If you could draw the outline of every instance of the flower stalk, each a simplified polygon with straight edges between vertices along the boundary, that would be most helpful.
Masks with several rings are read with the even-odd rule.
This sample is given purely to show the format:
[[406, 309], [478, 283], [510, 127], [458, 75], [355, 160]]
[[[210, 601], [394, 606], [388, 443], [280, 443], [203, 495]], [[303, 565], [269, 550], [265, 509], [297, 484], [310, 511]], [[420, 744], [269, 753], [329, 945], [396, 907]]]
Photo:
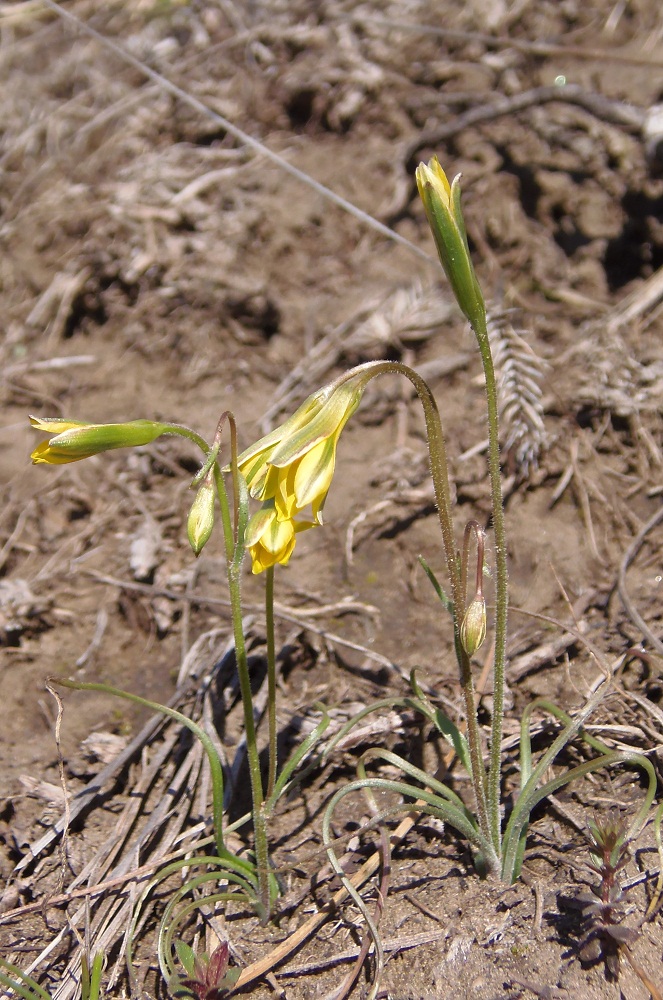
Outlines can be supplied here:
[[506, 544], [500, 464], [497, 385], [487, 329], [485, 302], [472, 264], [461, 206], [460, 175], [450, 183], [435, 156], [428, 164], [419, 164], [416, 174], [417, 183], [441, 262], [460, 307], [472, 327], [479, 349], [484, 373], [489, 435], [488, 462], [493, 526], [495, 539], [496, 581], [494, 686], [488, 783], [488, 810], [492, 840], [498, 854], [501, 846], [500, 788], [501, 784], [501, 747], [503, 723], [508, 593], [508, 575], [506, 557]]
[[[62, 464], [81, 460], [111, 449], [146, 445], [165, 434], [178, 435], [194, 443], [204, 454], [205, 460], [192, 485], [198, 490], [188, 518], [188, 535], [193, 551], [198, 555], [212, 534], [214, 523], [215, 493], [218, 498], [224, 537], [235, 654], [244, 714], [244, 722], [252, 797], [257, 881], [262, 914], [268, 919], [272, 905], [264, 795], [257, 744], [253, 704], [241, 607], [241, 570], [245, 553], [244, 538], [247, 520], [248, 496], [238, 467], [236, 426], [233, 415], [227, 411], [219, 419], [212, 447], [197, 433], [182, 425], [141, 420], [112, 424], [92, 424], [59, 418], [30, 418], [32, 426], [53, 436], [36, 447], [31, 456], [35, 464]], [[201, 741], [208, 752], [214, 787], [214, 824], [218, 850], [227, 858], [228, 853], [223, 845], [222, 780], [220, 765], [210, 754], [208, 738], [200, 728], [183, 716], [169, 712], [171, 716], [189, 727]], [[218, 462], [223, 430], [227, 422], [230, 428], [232, 492], [232, 513], [225, 480]], [[275, 731], [276, 724], [274, 715], [270, 724]]]

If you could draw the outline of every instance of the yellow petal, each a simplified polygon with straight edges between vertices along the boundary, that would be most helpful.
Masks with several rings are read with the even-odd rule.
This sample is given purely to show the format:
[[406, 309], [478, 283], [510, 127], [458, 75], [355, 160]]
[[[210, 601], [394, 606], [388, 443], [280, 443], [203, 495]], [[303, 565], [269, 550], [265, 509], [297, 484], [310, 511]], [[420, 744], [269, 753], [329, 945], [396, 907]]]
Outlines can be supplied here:
[[275, 515], [255, 544], [248, 546], [252, 561], [252, 571], [255, 575], [279, 563], [283, 565], [287, 564], [294, 549], [296, 540], [294, 527], [291, 521], [278, 521]]
[[420, 163], [415, 172], [415, 176], [420, 196], [426, 207], [431, 197], [436, 195], [448, 210], [451, 205], [451, 186], [446, 175], [435, 155], [428, 164]]
[[325, 439], [304, 455], [297, 465], [294, 486], [294, 490], [298, 509], [302, 509], [310, 503], [324, 499], [330, 487], [333, 476], [335, 465], [336, 436]]
[[294, 433], [302, 426], [306, 424], [313, 414], [317, 412], [326, 397], [324, 390], [320, 390], [307, 398], [289, 419], [256, 442], [250, 447], [240, 454], [238, 461], [239, 468], [249, 484], [256, 475], [261, 465], [283, 438]]
[[330, 437], [342, 428], [357, 408], [361, 399], [363, 386], [359, 389], [349, 381], [334, 389], [329, 399], [315, 416], [302, 428], [298, 432], [283, 439], [282, 443], [274, 451], [270, 457], [270, 463], [282, 468], [301, 457], [326, 438]]
[[278, 469], [274, 467], [270, 471], [274, 472], [276, 480], [276, 487], [273, 498], [277, 514], [279, 520], [291, 520], [298, 512], [294, 489], [296, 467], [292, 465], [284, 469]]
[[32, 427], [45, 432], [55, 434], [59, 434], [67, 430], [79, 427], [89, 427], [89, 423], [68, 420], [67, 418], [40, 418], [33, 415], [29, 415], [29, 420]]
[[272, 520], [275, 520], [276, 514], [273, 505], [265, 505], [251, 517], [246, 529], [244, 539], [245, 546], [249, 548], [257, 544], [260, 540], [263, 534], [267, 531]]
[[261, 537], [260, 541], [264, 548], [269, 552], [274, 554], [279, 562], [283, 560], [281, 555], [284, 551], [289, 549], [288, 553], [288, 557], [294, 546], [295, 531], [291, 520], [286, 520], [281, 521], [275, 517]]
[[46, 441], [37, 446], [30, 455], [33, 464], [66, 464], [80, 460], [80, 456], [73, 456], [59, 455], [50, 451], [50, 442]]

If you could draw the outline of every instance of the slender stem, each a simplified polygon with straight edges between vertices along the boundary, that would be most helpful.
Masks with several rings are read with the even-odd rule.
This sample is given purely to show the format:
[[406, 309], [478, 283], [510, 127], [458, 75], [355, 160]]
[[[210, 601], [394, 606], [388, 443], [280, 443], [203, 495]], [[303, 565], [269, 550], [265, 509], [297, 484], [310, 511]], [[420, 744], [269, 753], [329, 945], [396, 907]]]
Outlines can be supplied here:
[[405, 375], [413, 385], [423, 406], [427, 434], [431, 472], [452, 595], [455, 651], [458, 663], [465, 705], [473, 788], [475, 794], [479, 826], [483, 834], [490, 840], [490, 829], [487, 813], [486, 790], [486, 776], [482, 757], [480, 732], [477, 717], [476, 702], [469, 658], [460, 641], [460, 626], [465, 605], [465, 596], [462, 591], [460, 569], [451, 513], [452, 507], [445, 442], [437, 403], [427, 383], [410, 367], [399, 362], [379, 362], [380, 372], [393, 372]]
[[276, 694], [276, 664], [274, 618], [274, 568], [270, 567], [266, 569], [265, 586], [265, 609], [267, 653], [268, 687], [269, 755], [267, 788], [266, 797], [270, 799], [274, 790], [277, 773], [278, 748], [277, 743]]
[[488, 804], [491, 833], [496, 850], [500, 853], [501, 835], [500, 806], [501, 772], [501, 747], [503, 727], [505, 671], [508, 603], [508, 576], [505, 526], [500, 466], [499, 431], [497, 386], [485, 319], [473, 326], [481, 355], [484, 373], [488, 416], [489, 444], [488, 461], [491, 490], [492, 516], [495, 540], [496, 568], [495, 646], [494, 665], [494, 683], [490, 754], [488, 774]]
[[223, 529], [224, 542], [226, 554], [227, 567], [229, 567], [233, 561], [235, 551], [234, 532], [230, 514], [227, 492], [223, 475], [217, 463], [215, 463], [214, 470], [215, 482], [220, 506]]
[[[217, 462], [214, 462], [214, 474], [221, 514], [226, 555], [227, 573], [236, 659], [244, 716], [244, 724], [252, 799], [252, 814], [254, 829], [256, 864], [260, 900], [264, 906], [265, 917], [269, 917], [271, 906], [269, 884], [268, 849], [266, 822], [264, 814], [264, 795], [257, 744], [253, 702], [242, 618], [241, 597], [241, 576], [243, 545], [238, 535], [240, 499], [239, 474], [237, 463], [236, 425], [232, 414], [227, 410], [220, 419], [217, 431], [217, 439], [220, 435], [225, 419], [229, 419], [231, 440], [231, 470], [233, 490], [233, 512], [232, 516], [224, 477]], [[189, 438], [205, 450], [205, 442], [193, 431], [173, 425], [172, 430]]]
[[218, 472], [217, 482], [226, 538], [227, 564], [227, 573], [237, 668], [244, 716], [244, 725], [252, 799], [252, 814], [254, 829], [256, 864], [260, 899], [264, 906], [267, 919], [270, 911], [269, 870], [267, 833], [264, 812], [264, 795], [257, 744], [253, 699], [242, 619], [241, 596], [241, 577], [242, 559], [236, 557], [234, 537], [227, 494], [222, 474]]
[[[242, 618], [241, 597], [241, 571], [243, 559], [243, 545], [238, 536], [240, 493], [238, 478], [235, 423], [231, 413], [227, 412], [221, 416], [217, 430], [217, 439], [220, 434], [225, 418], [229, 419], [231, 434], [231, 472], [233, 479], [233, 513], [232, 517], [224, 476], [218, 464], [214, 461], [214, 475], [222, 518], [236, 662], [244, 715], [244, 723], [252, 799], [252, 815], [254, 827], [256, 864], [260, 900], [264, 904], [266, 917], [270, 916], [270, 902], [267, 831], [263, 808], [264, 796], [257, 744], [253, 702]], [[198, 445], [208, 456], [210, 450], [202, 438], [188, 428], [169, 424], [168, 431], [186, 437]]]
[[235, 647], [235, 653], [244, 717], [244, 724], [252, 798], [252, 809], [254, 828], [256, 863], [260, 897], [269, 912], [268, 847], [263, 811], [264, 796], [257, 744], [253, 705], [253, 701], [241, 612], [240, 577], [238, 570], [233, 563], [229, 563], [228, 572], [228, 580]]
[[189, 440], [198, 446], [206, 456], [209, 452], [210, 448], [206, 441], [195, 431], [183, 425], [167, 423], [163, 425], [165, 429], [164, 433], [171, 434], [183, 437]]
[[[231, 512], [224, 476], [218, 464], [214, 461], [214, 475], [221, 513], [226, 557], [226, 564], [235, 650], [235, 655], [244, 715], [244, 724], [252, 799], [252, 815], [254, 828], [256, 865], [260, 898], [265, 907], [265, 914], [269, 917], [270, 903], [267, 832], [263, 812], [264, 796], [257, 744], [253, 702], [242, 618], [241, 597], [241, 571], [243, 560], [243, 543], [238, 537], [240, 491], [238, 480], [236, 436], [234, 420], [231, 413], [223, 413], [217, 429], [217, 439], [226, 418], [230, 420], [231, 436], [231, 471], [233, 478], [233, 518]], [[209, 447], [199, 435], [185, 427], [177, 425], [168, 425], [168, 431], [186, 437], [195, 443], [211, 458]]]
[[240, 498], [240, 488], [238, 464], [237, 429], [236, 422], [233, 414], [229, 411], [227, 411], [230, 429], [231, 447], [231, 461], [230, 465], [233, 489], [233, 535], [236, 546], [238, 541]]

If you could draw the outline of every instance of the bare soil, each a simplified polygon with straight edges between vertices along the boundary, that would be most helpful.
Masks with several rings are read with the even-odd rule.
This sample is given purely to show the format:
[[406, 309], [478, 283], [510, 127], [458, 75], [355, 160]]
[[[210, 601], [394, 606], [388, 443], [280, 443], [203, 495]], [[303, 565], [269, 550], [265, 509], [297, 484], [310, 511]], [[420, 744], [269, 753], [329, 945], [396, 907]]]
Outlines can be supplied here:
[[[211, 437], [222, 410], [235, 412], [242, 446], [282, 419], [308, 394], [352, 364], [379, 357], [403, 359], [429, 377], [442, 413], [455, 488], [457, 537], [470, 517], [489, 525], [481, 364], [465, 323], [449, 297], [413, 183], [414, 166], [436, 152], [451, 174], [462, 172], [466, 220], [479, 276], [496, 314], [507, 313], [542, 388], [543, 429], [503, 450], [511, 599], [504, 797], [515, 787], [514, 753], [522, 708], [540, 695], [573, 712], [609, 670], [616, 684], [591, 721], [609, 745], [645, 751], [661, 776], [663, 736], [662, 622], [663, 362], [663, 121], [663, 11], [654, 0], [471, 0], [354, 0], [100, 4], [71, 0], [64, 8], [302, 172], [394, 230], [397, 243], [232, 134], [223, 125], [39, 3], [5, 3], [0, 9], [0, 272], [2, 393], [0, 565], [1, 753], [0, 806], [0, 943], [4, 957], [32, 973], [55, 997], [72, 996], [81, 940], [107, 942], [106, 996], [132, 995], [119, 952], [127, 911], [112, 934], [103, 924], [132, 881], [98, 892], [93, 886], [149, 863], [157, 840], [168, 853], [182, 830], [209, 820], [208, 788], [199, 754], [174, 727], [151, 731], [73, 822], [66, 842], [47, 836], [63, 812], [62, 779], [72, 800], [150, 720], [150, 714], [106, 695], [66, 691], [62, 722], [44, 682], [52, 674], [110, 683], [156, 701], [177, 703], [214, 721], [234, 776], [233, 818], [245, 809], [240, 716], [228, 652], [230, 632], [221, 538], [217, 533], [195, 565], [185, 537], [198, 457], [177, 438], [59, 468], [31, 467], [27, 412], [100, 422], [144, 417], [182, 422]], [[449, 624], [417, 560], [420, 552], [440, 574], [443, 566], [419, 405], [395, 379], [375, 382], [343, 435], [324, 528], [302, 534], [289, 567], [277, 572], [280, 724], [284, 752], [311, 730], [321, 701], [342, 721], [374, 699], [407, 695], [410, 669], [462, 716]], [[380, 929], [389, 958], [381, 988], [396, 1000], [525, 997], [647, 998], [663, 995], [663, 931], [659, 918], [642, 923], [659, 866], [651, 823], [631, 850], [628, 926], [639, 930], [615, 964], [582, 943], [588, 929], [573, 899], [596, 879], [587, 866], [586, 822], [620, 812], [630, 821], [644, 792], [637, 772], [616, 767], [563, 790], [535, 813], [522, 879], [513, 888], [488, 884], [475, 873], [466, 844], [433, 820], [421, 820], [394, 856]], [[236, 964], [248, 964], [273, 950], [329, 896], [320, 831], [325, 801], [354, 776], [358, 752], [377, 741], [435, 770], [445, 749], [413, 713], [384, 710], [378, 729], [313, 773], [276, 813], [270, 835], [286, 891], [278, 923], [265, 927], [233, 907], [209, 926], [230, 940]], [[300, 999], [336, 996], [363, 936], [360, 913], [348, 905], [252, 991]], [[137, 935], [134, 996], [167, 996], [154, 956], [161, 897]], [[355, 868], [376, 849], [376, 832], [355, 836], [369, 811], [359, 795], [335, 817], [340, 851]], [[247, 571], [244, 593], [258, 689], [263, 675], [262, 583]], [[540, 715], [536, 748], [545, 747], [553, 729]], [[170, 794], [180, 827], [157, 811]], [[488, 641], [477, 656], [477, 681], [492, 655]], [[581, 639], [523, 611], [573, 625]], [[490, 680], [486, 680], [481, 722], [490, 723]], [[370, 958], [352, 995], [368, 990]], [[573, 748], [559, 767], [575, 764], [585, 751]], [[363, 890], [374, 909], [376, 886]]]

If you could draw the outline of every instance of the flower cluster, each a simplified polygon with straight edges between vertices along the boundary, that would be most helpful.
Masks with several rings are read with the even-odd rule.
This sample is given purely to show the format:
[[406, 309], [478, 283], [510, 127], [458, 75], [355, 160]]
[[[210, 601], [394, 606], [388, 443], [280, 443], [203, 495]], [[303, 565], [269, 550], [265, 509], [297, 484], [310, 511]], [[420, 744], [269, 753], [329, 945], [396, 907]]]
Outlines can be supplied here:
[[[277, 563], [287, 564], [294, 548], [297, 533], [323, 523], [322, 512], [334, 471], [338, 439], [345, 425], [358, 406], [365, 386], [373, 373], [366, 370], [373, 366], [362, 366], [312, 394], [285, 423], [261, 439], [239, 456], [238, 464], [253, 497], [262, 501], [263, 506], [252, 518], [247, 527], [245, 543], [251, 555], [253, 573], [259, 573]], [[306, 520], [297, 517], [310, 506], [311, 514]]]

